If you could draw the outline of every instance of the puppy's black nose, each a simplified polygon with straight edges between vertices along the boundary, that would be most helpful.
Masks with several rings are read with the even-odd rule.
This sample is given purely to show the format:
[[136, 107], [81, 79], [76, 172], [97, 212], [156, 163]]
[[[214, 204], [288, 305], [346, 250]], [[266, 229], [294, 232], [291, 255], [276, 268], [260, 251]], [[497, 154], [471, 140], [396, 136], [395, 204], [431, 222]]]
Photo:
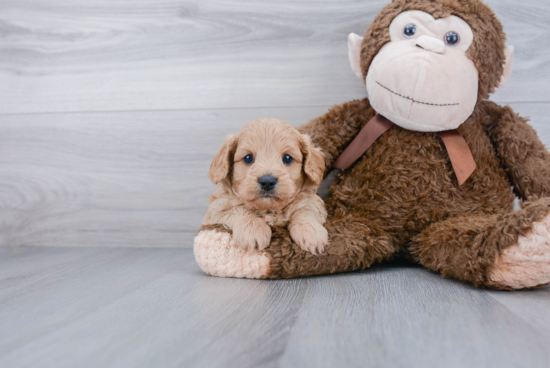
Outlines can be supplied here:
[[258, 182], [262, 190], [268, 192], [274, 189], [278, 181], [277, 177], [276, 177], [272, 175], [262, 175], [258, 180]]

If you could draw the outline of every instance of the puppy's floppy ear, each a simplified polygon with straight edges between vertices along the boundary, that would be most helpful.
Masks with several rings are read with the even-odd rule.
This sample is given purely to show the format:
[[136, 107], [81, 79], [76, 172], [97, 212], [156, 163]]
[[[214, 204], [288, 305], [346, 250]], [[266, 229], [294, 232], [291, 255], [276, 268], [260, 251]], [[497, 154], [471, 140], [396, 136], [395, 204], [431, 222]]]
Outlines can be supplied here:
[[319, 185], [322, 181], [325, 168], [324, 155], [321, 150], [313, 146], [310, 137], [306, 134], [302, 134], [302, 153], [304, 157], [303, 167], [304, 171], [307, 176], [315, 185]]
[[208, 174], [208, 176], [213, 183], [217, 184], [226, 178], [229, 173], [230, 169], [232, 165], [233, 155], [235, 151], [237, 144], [237, 136], [234, 134], [229, 134], [225, 139], [220, 148], [218, 152], [215, 156], [211, 164]]

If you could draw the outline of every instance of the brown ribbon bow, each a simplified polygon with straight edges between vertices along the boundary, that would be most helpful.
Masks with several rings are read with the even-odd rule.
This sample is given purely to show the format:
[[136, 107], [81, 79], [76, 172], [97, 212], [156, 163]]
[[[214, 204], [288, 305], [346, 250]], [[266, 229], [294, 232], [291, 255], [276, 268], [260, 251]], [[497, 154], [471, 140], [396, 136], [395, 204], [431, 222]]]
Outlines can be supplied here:
[[[383, 134], [395, 125], [395, 124], [377, 113], [363, 128], [335, 162], [333, 167], [339, 169], [345, 169], [349, 167]], [[457, 130], [449, 130], [447, 131], [438, 132], [446, 148], [458, 181], [461, 186], [470, 176], [476, 168], [476, 164], [470, 149], [466, 141]]]

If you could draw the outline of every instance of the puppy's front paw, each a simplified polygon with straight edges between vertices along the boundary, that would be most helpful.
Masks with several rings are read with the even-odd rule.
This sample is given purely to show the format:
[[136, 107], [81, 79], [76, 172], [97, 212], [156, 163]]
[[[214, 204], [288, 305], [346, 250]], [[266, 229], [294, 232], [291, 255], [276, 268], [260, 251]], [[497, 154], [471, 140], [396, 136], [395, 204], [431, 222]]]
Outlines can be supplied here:
[[323, 252], [325, 247], [328, 243], [328, 233], [324, 226], [317, 222], [301, 222], [293, 224], [290, 230], [290, 234], [293, 240], [299, 245], [301, 249], [308, 251], [314, 254], [321, 253]]
[[240, 224], [233, 228], [233, 241], [240, 247], [248, 251], [255, 248], [261, 250], [265, 249], [269, 245], [272, 234], [270, 226], [261, 218], [258, 218], [253, 221]]

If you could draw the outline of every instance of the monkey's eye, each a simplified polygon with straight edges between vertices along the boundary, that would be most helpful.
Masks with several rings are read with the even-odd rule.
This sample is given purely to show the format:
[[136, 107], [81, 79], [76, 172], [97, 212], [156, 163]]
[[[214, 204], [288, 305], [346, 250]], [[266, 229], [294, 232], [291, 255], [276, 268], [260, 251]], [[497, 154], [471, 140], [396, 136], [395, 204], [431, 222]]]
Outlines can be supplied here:
[[283, 163], [286, 163], [284, 164], [290, 165], [294, 160], [290, 155], [286, 154], [283, 157]]
[[246, 155], [243, 159], [243, 161], [245, 164], [249, 164], [253, 163], [254, 159], [253, 155], [251, 154]]
[[447, 33], [446, 34], [444, 38], [445, 43], [451, 46], [455, 46], [456, 45], [460, 42], [460, 38], [458, 34], [455, 32], [451, 31]]
[[404, 31], [404, 36], [408, 38], [413, 37], [416, 33], [417, 29], [415, 24], [409, 24], [405, 26]]

